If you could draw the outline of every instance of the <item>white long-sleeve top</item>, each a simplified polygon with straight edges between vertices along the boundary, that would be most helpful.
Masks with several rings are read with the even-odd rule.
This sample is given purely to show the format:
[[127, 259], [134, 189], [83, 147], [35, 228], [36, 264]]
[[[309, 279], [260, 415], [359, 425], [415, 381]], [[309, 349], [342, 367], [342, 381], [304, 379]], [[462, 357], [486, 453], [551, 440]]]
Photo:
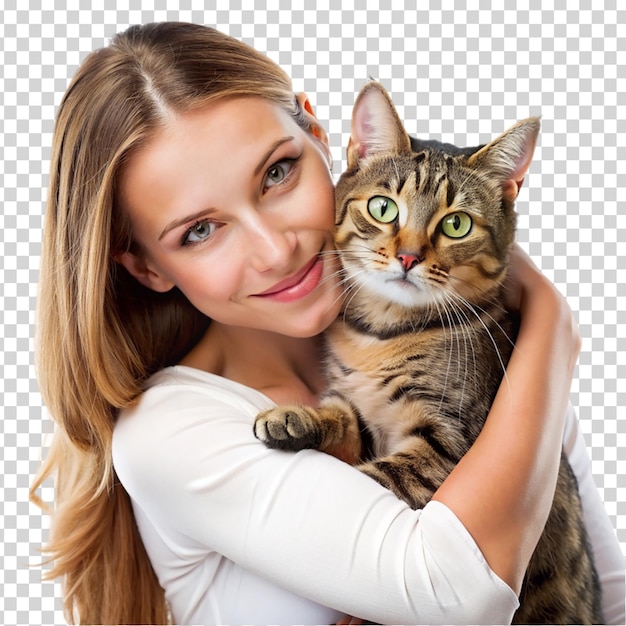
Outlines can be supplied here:
[[[513, 591], [491, 570], [471, 536], [449, 508], [435, 501], [416, 512], [374, 481], [348, 465], [318, 451], [284, 452], [268, 449], [252, 435], [252, 423], [258, 411], [274, 405], [270, 399], [254, 389], [193, 368], [176, 366], [155, 374], [135, 406], [122, 412], [113, 433], [113, 457], [116, 474], [130, 495], [141, 536], [171, 608], [176, 624], [333, 624], [346, 613], [380, 623], [443, 623], [508, 624], [519, 602]], [[603, 529], [597, 544], [608, 555], [620, 550], [587, 468], [588, 511], [593, 524]], [[614, 560], [609, 581], [620, 595], [623, 618], [623, 556], [616, 573]], [[565, 443], [580, 454], [581, 440], [573, 417], [569, 422]], [[619, 608], [618, 598], [608, 601]]]

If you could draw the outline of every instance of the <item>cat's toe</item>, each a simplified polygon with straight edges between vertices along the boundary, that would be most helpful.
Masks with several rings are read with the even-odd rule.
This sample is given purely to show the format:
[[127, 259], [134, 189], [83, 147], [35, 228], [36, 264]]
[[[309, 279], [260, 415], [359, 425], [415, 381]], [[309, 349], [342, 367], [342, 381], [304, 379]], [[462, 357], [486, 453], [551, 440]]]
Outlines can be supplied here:
[[260, 413], [256, 418], [254, 425], [254, 435], [260, 440], [269, 445], [289, 438], [287, 427], [287, 416], [285, 411], [275, 409], [271, 409]]
[[297, 450], [314, 447], [318, 444], [316, 434], [305, 412], [299, 407], [280, 407], [263, 411], [257, 415], [254, 425], [254, 435], [269, 447], [290, 450]]

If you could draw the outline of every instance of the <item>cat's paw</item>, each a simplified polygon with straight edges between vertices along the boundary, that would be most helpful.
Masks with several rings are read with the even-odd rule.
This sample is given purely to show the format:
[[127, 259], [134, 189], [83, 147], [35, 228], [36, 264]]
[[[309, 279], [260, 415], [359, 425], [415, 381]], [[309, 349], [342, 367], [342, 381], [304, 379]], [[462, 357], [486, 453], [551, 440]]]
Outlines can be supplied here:
[[310, 448], [317, 448], [321, 442], [321, 433], [315, 417], [315, 410], [309, 407], [297, 406], [283, 406], [265, 410], [257, 415], [254, 425], [254, 435], [269, 447], [274, 448], [295, 451]]

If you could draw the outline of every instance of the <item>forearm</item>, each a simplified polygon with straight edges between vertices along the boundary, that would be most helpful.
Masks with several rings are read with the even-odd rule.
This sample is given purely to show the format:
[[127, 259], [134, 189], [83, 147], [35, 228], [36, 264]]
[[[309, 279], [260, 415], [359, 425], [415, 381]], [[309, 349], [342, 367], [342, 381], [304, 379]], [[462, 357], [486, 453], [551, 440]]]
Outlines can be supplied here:
[[578, 337], [568, 306], [548, 282], [542, 279], [525, 295], [521, 305], [522, 322], [515, 349], [483, 430], [473, 446], [449, 476], [434, 497], [452, 509], [474, 538], [494, 572], [518, 592], [526, 567], [542, 531], [550, 509], [558, 470], [564, 423], [573, 369], [578, 351]]
[[[117, 474], [138, 507], [148, 541], [157, 555], [155, 563], [164, 580], [175, 580], [170, 593], [175, 604], [174, 615], [185, 616], [190, 609], [189, 597], [179, 583], [186, 576], [200, 589], [195, 569], [181, 578], [179, 559], [172, 560], [169, 547], [162, 552], [162, 541], [189, 559], [206, 560], [211, 587], [220, 590], [211, 602], [212, 613], [197, 621], [206, 623], [231, 616], [231, 623], [251, 623], [246, 619], [268, 623], [333, 623], [299, 604], [313, 602], [378, 623], [509, 623], [517, 605], [515, 595], [495, 576], [459, 519], [446, 507], [434, 502], [417, 512], [360, 471], [325, 454], [309, 451], [292, 454], [271, 450], [253, 438], [250, 426], [255, 415], [270, 403], [255, 391], [210, 377], [205, 385], [197, 384], [205, 377], [181, 368], [163, 375], [132, 409], [124, 411], [116, 425], [113, 450]], [[261, 607], [254, 600], [261, 592], [266, 600]]]

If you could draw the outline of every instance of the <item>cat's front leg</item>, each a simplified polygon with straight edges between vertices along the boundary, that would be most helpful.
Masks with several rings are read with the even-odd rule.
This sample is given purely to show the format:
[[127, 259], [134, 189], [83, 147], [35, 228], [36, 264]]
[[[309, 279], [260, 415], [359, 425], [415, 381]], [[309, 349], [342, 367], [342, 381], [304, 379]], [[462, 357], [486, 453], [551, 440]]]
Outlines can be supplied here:
[[400, 499], [406, 502], [412, 509], [419, 509], [423, 508], [447, 476], [454, 466], [455, 462], [446, 455], [439, 454], [432, 449], [430, 445], [418, 436], [405, 444], [402, 450], [358, 465], [357, 468], [394, 493]]
[[283, 405], [260, 412], [255, 419], [254, 427], [254, 435], [269, 447], [295, 451], [310, 448], [318, 449], [322, 440], [322, 433], [319, 422], [321, 421], [316, 408], [300, 405]]
[[295, 451], [312, 448], [323, 451], [351, 464], [355, 464], [360, 460], [362, 452], [362, 444], [357, 413], [351, 404], [341, 398], [334, 396], [324, 401], [318, 408], [299, 405], [280, 406], [260, 412], [255, 419], [254, 428], [254, 435], [271, 448]]

